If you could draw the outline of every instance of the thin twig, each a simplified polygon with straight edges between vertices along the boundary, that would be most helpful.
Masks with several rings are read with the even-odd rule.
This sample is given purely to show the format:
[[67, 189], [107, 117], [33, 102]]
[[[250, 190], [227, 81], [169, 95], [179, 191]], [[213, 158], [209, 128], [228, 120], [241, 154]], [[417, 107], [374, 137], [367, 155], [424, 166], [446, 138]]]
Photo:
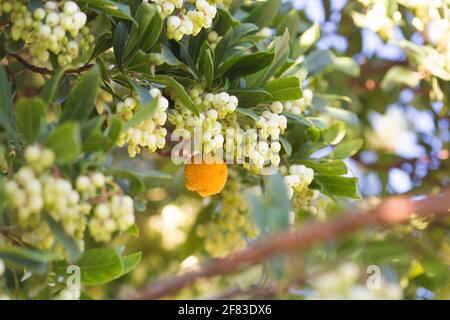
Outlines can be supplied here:
[[347, 234], [367, 226], [378, 224], [382, 225], [400, 223], [410, 219], [413, 214], [425, 217], [435, 214], [444, 216], [450, 214], [450, 189], [437, 196], [432, 196], [416, 201], [406, 196], [399, 196], [388, 198], [378, 207], [367, 212], [355, 212], [351, 214], [342, 215], [325, 223], [312, 222], [306, 224], [299, 230], [276, 235], [271, 238], [251, 246], [244, 250], [225, 258], [213, 260], [197, 270], [154, 283], [129, 296], [130, 299], [157, 299], [176, 292], [200, 279], [208, 278], [233, 272], [243, 267], [257, 264], [279, 254], [306, 248], [325, 240], [335, 238], [340, 235]]
[[[36, 73], [51, 75], [54, 73], [53, 71], [43, 67], [38, 67], [32, 64], [31, 64], [19, 55], [14, 53], [9, 52], [5, 52], [8, 53], [6, 54], [13, 57], [20, 63], [28, 69]], [[69, 69], [64, 72], [67, 74], [78, 74], [84, 71], [86, 71], [90, 69], [93, 65], [94, 64], [86, 64], [81, 67], [76, 69]]]

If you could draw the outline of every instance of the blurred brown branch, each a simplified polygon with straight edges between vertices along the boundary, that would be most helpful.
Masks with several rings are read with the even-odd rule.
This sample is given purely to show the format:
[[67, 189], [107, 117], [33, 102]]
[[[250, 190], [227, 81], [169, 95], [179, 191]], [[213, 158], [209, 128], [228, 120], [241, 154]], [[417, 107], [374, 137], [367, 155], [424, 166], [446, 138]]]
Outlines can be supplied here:
[[[9, 52], [6, 52], [8, 56], [14, 57], [15, 59], [25, 67], [33, 72], [48, 75], [52, 75], [54, 72], [46, 68], [38, 67], [34, 65], [29, 63], [28, 61], [17, 54]], [[91, 64], [86, 64], [76, 69], [69, 69], [64, 72], [67, 74], [78, 74], [84, 71], [86, 71], [90, 69], [93, 65]]]
[[358, 211], [343, 215], [323, 223], [313, 222], [308, 223], [296, 231], [278, 234], [270, 238], [250, 246], [246, 249], [225, 258], [212, 260], [201, 268], [193, 271], [151, 284], [145, 288], [139, 290], [127, 298], [132, 299], [157, 299], [176, 292], [200, 279], [208, 278], [233, 272], [240, 268], [256, 264], [276, 255], [294, 250], [303, 249], [317, 243], [343, 235], [371, 225], [386, 225], [404, 222], [414, 215], [425, 217], [434, 215], [439, 216], [450, 215], [450, 188], [438, 195], [427, 197], [418, 201], [406, 196], [397, 196], [386, 199], [380, 206], [368, 211]]

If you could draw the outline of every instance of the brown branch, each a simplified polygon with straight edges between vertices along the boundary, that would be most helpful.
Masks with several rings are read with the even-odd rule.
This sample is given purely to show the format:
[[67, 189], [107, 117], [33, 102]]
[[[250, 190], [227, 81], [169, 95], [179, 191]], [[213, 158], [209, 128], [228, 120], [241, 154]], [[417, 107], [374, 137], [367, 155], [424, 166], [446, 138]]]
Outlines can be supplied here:
[[343, 215], [324, 223], [312, 222], [305, 224], [300, 230], [279, 234], [228, 257], [211, 261], [198, 270], [190, 272], [151, 284], [128, 297], [132, 299], [157, 299], [176, 292], [200, 279], [231, 273], [243, 267], [257, 264], [273, 256], [295, 250], [303, 249], [315, 244], [375, 224], [385, 225], [398, 223], [408, 220], [413, 214], [425, 217], [433, 215], [450, 215], [450, 189], [440, 195], [428, 197], [422, 200], [416, 201], [406, 196], [397, 196], [386, 199], [378, 208], [365, 212], [354, 212], [350, 214]]
[[[51, 75], [55, 72], [46, 68], [40, 67], [34, 66], [36, 65], [31, 64], [19, 55], [14, 53], [8, 52], [6, 52], [6, 54], [13, 57], [20, 63], [28, 69], [36, 73]], [[93, 65], [94, 64], [86, 64], [81, 67], [76, 69], [69, 69], [64, 72], [67, 74], [73, 74], [77, 73], [78, 74], [84, 71], [86, 71], [90, 69]]]

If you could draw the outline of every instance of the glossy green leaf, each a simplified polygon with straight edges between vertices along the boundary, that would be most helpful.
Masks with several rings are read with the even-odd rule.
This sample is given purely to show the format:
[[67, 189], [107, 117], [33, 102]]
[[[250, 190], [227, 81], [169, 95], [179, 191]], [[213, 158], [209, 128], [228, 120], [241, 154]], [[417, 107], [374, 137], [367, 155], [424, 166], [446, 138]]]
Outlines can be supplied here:
[[380, 84], [382, 90], [386, 91], [390, 91], [395, 88], [408, 87], [412, 88], [418, 85], [421, 79], [420, 74], [402, 66], [395, 66], [391, 68], [384, 76]]
[[336, 159], [344, 159], [352, 156], [358, 152], [361, 148], [365, 140], [361, 139], [354, 139], [356, 140], [346, 141], [341, 143], [337, 145], [333, 152], [328, 155], [329, 158]]
[[272, 22], [276, 16], [281, 5], [281, 0], [269, 0], [263, 1], [258, 3], [253, 9], [248, 16], [245, 21], [252, 23], [261, 27], [269, 26]]
[[48, 266], [48, 262], [62, 259], [61, 256], [55, 253], [38, 251], [38, 250], [31, 249], [14, 246], [8, 246], [0, 245], [0, 258], [7, 262], [11, 263], [20, 268], [22, 268], [35, 273], [46, 273]]
[[128, 28], [125, 22], [121, 21], [117, 26], [114, 32], [113, 39], [113, 43], [114, 53], [116, 60], [118, 66], [121, 71], [124, 71], [124, 62], [125, 48], [127, 44], [128, 36]]
[[40, 130], [41, 121], [45, 114], [47, 107], [43, 100], [38, 97], [29, 99], [25, 98], [20, 98], [16, 105], [15, 112], [16, 119], [18, 128], [24, 137], [27, 142], [31, 144], [37, 140]]
[[141, 252], [138, 252], [122, 257], [123, 267], [123, 275], [132, 271], [138, 266], [141, 261], [142, 257], [142, 253]]
[[266, 87], [269, 93], [272, 95], [271, 102], [276, 101], [285, 101], [294, 100], [298, 99], [302, 97], [302, 91], [300, 79], [297, 77], [289, 77], [285, 78], [281, 78], [269, 82]]
[[51, 103], [55, 100], [60, 83], [61, 80], [65, 74], [67, 67], [63, 67], [59, 69], [58, 69], [51, 79], [47, 82], [43, 88], [41, 89], [40, 96], [46, 103]]
[[93, 111], [100, 83], [100, 69], [98, 66], [94, 66], [91, 70], [82, 76], [72, 89], [66, 102], [64, 103], [63, 112], [61, 116], [61, 121], [75, 120], [82, 121], [88, 118]]
[[80, 267], [82, 284], [87, 285], [97, 285], [107, 283], [121, 276], [124, 271], [124, 266], [121, 258], [115, 249], [110, 248], [103, 248], [99, 249], [93, 249], [85, 251], [76, 263], [77, 266]]
[[75, 239], [71, 236], [67, 234], [62, 225], [49, 216], [46, 216], [45, 219], [47, 222], [53, 235], [54, 235], [58, 242], [62, 244], [67, 251], [69, 261], [74, 262], [79, 258], [81, 254], [81, 250]]
[[351, 177], [345, 177], [333, 175], [319, 175], [315, 177], [315, 180], [319, 185], [322, 191], [326, 194], [332, 196], [339, 196], [353, 198], [359, 198], [358, 187], [357, 189], [358, 182], [357, 178]]
[[54, 151], [56, 158], [57, 162], [63, 163], [70, 162], [76, 160], [81, 154], [82, 148], [80, 128], [79, 124], [74, 122], [66, 122], [56, 127], [47, 137], [45, 143], [46, 146]]
[[271, 64], [274, 58], [274, 54], [265, 52], [258, 52], [253, 54], [245, 55], [238, 55], [231, 58], [226, 61], [218, 67], [218, 76], [223, 75], [232, 79], [239, 78], [251, 74], [253, 74]]
[[172, 77], [165, 75], [157, 75], [154, 79], [155, 82], [160, 83], [175, 91], [178, 97], [186, 108], [187, 108], [192, 112], [197, 115], [200, 111], [185, 90], [183, 86], [179, 83]]
[[299, 46], [296, 52], [297, 56], [304, 53], [310, 49], [319, 39], [320, 35], [320, 27], [318, 24], [314, 24], [302, 34], [299, 39]]

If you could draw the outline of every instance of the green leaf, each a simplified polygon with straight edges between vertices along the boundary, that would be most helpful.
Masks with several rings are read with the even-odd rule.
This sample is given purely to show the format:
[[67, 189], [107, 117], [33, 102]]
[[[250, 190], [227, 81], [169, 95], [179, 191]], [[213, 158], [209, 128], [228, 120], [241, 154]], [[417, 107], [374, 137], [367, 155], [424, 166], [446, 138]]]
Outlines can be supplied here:
[[143, 50], [146, 52], [150, 52], [150, 51], [154, 46], [157, 42], [163, 29], [163, 21], [160, 15], [159, 14], [155, 14], [150, 24], [145, 32], [145, 37], [143, 40], [141, 48]]
[[284, 30], [288, 29], [290, 36], [291, 39], [295, 39], [301, 22], [300, 17], [300, 16], [297, 10], [292, 9], [288, 13], [284, 15], [276, 27], [278, 36], [279, 35], [281, 35], [286, 31]]
[[258, 121], [260, 117], [258, 114], [253, 111], [249, 109], [238, 107], [237, 106], [236, 111], [245, 115], [251, 118], [255, 121]]
[[128, 37], [128, 29], [126, 23], [122, 21], [120, 21], [116, 28], [114, 32], [113, 39], [113, 43], [114, 53], [118, 67], [123, 73], [124, 69], [124, 55]]
[[95, 59], [98, 56], [113, 46], [113, 39], [112, 35], [109, 33], [101, 36], [97, 39], [93, 50], [90, 59], [91, 60]]
[[129, 168], [113, 167], [108, 169], [108, 170], [111, 174], [116, 175], [122, 177], [138, 177], [142, 179], [161, 179], [168, 180], [172, 179], [172, 175], [169, 174], [164, 172], [153, 170], [145, 170], [134, 168]]
[[290, 156], [292, 153], [292, 147], [288, 140], [282, 137], [280, 137], [280, 141], [282, 146], [283, 146], [283, 148], [288, 156]]
[[35, 142], [38, 137], [40, 130], [41, 119], [44, 117], [45, 111], [47, 107], [43, 100], [38, 97], [30, 99], [24, 98], [20, 98], [17, 103], [15, 111], [17, 124], [20, 131], [23, 135], [26, 141], [31, 144]]
[[161, 181], [168, 180], [172, 179], [172, 176], [166, 173], [160, 171], [152, 170], [144, 170], [135, 168], [123, 167], [113, 167], [108, 169], [108, 173], [113, 175], [117, 177], [123, 178], [129, 181], [130, 185], [130, 191], [133, 195], [140, 194], [145, 191], [146, 183], [150, 181], [154, 182], [161, 183]]
[[359, 77], [360, 75], [360, 68], [357, 62], [353, 59], [349, 57], [336, 57], [335, 55], [334, 60], [334, 67], [335, 69], [344, 73], [352, 77]]
[[206, 88], [210, 87], [213, 81], [214, 75], [214, 51], [209, 45], [207, 41], [205, 41], [200, 50], [200, 54], [198, 60], [198, 67], [197, 67], [200, 73], [204, 76], [206, 83]]
[[302, 97], [302, 91], [300, 79], [297, 77], [288, 77], [274, 80], [269, 82], [266, 87], [269, 92], [272, 96], [271, 101], [283, 101], [294, 100], [298, 99]]
[[74, 122], [67, 122], [60, 125], [53, 130], [46, 138], [45, 145], [51, 149], [55, 152], [56, 160], [61, 163], [70, 162], [77, 159], [80, 155], [82, 150], [81, 137], [79, 124]]
[[281, 5], [281, 0], [266, 0], [268, 1], [263, 1], [257, 4], [250, 13], [250, 15], [244, 20], [247, 22], [253, 23], [257, 25], [262, 28], [263, 27], [271, 25], [274, 19], [277, 15]]
[[130, 32], [126, 46], [125, 53], [128, 61], [131, 55], [135, 54], [138, 50], [142, 48], [143, 43], [148, 34], [146, 33], [149, 26], [156, 12], [156, 9], [154, 5], [147, 3], [141, 3], [137, 9], [135, 15], [135, 19], [138, 25], [133, 25]]
[[66, 249], [68, 254], [69, 262], [74, 262], [79, 258], [81, 254], [81, 250], [76, 241], [73, 237], [67, 234], [62, 226], [57, 222], [49, 216], [47, 215], [45, 218], [52, 232], [55, 237]]
[[185, 242], [183, 244], [180, 251], [180, 259], [183, 260], [200, 249], [203, 244], [202, 237], [199, 236], [197, 232], [197, 227], [206, 223], [212, 219], [216, 205], [215, 201], [210, 201], [212, 202], [202, 208], [198, 214], [194, 223], [190, 229]]
[[348, 171], [347, 167], [343, 161], [341, 160], [317, 159], [311, 159], [307, 160], [294, 160], [293, 162], [301, 164], [306, 166], [312, 169], [320, 175], [342, 175], [347, 173]]
[[333, 65], [334, 59], [334, 55], [328, 50], [316, 50], [307, 55], [305, 62], [307, 66], [308, 72], [310, 76], [320, 73], [327, 69], [328, 67]]
[[287, 59], [289, 55], [289, 44], [290, 40], [289, 36], [289, 32], [286, 30], [283, 35], [275, 38], [274, 51], [274, 57], [272, 63], [264, 69], [248, 77], [247, 78], [247, 85], [250, 87], [259, 87], [263, 85], [283, 66]]
[[45, 84], [40, 93], [40, 97], [48, 104], [48, 103], [52, 103], [56, 97], [57, 92], [60, 82], [64, 75], [66, 70], [67, 70], [67, 67], [63, 67], [59, 69], [58, 69], [52, 78]]
[[75, 120], [82, 121], [88, 118], [93, 111], [98, 90], [100, 83], [100, 69], [98, 66], [94, 66], [91, 70], [81, 77], [78, 83], [73, 87], [67, 100], [65, 103], [61, 118], [61, 121]]
[[320, 36], [320, 27], [319, 25], [315, 23], [300, 36], [299, 41], [299, 46], [296, 52], [297, 55], [301, 55], [307, 51], [319, 40]]
[[219, 18], [214, 27], [215, 31], [216, 31], [220, 34], [225, 34], [231, 27], [235, 27], [239, 24], [239, 20], [237, 20], [226, 10], [219, 8], [218, 8], [217, 12]]
[[345, 124], [342, 122], [336, 122], [336, 123], [327, 128], [322, 131], [322, 137], [325, 144], [326, 145], [335, 145], [339, 143], [345, 136], [346, 135]]
[[142, 253], [141, 252], [138, 252], [122, 257], [123, 267], [123, 273], [121, 274], [126, 274], [132, 271], [138, 266], [141, 261], [142, 257]]
[[249, 108], [257, 105], [265, 101], [269, 101], [273, 98], [269, 92], [265, 89], [259, 88], [242, 88], [244, 89], [230, 90], [229, 93], [237, 97], [239, 102], [239, 106], [242, 108]]
[[241, 24], [232, 30], [232, 42], [234, 43], [238, 42], [244, 37], [259, 30], [258, 26], [252, 23], [241, 23]]
[[7, 132], [9, 136], [17, 141], [17, 133], [12, 123], [12, 95], [10, 83], [4, 66], [0, 64], [0, 126]]
[[187, 108], [196, 115], [198, 115], [200, 111], [185, 90], [183, 86], [179, 83], [172, 77], [165, 75], [156, 75], [153, 80], [158, 83], [160, 83], [166, 86], [170, 89], [174, 90], [177, 96], [181, 101], [186, 108]]
[[251, 74], [255, 73], [271, 64], [274, 58], [274, 54], [265, 52], [257, 52], [252, 54], [246, 55], [237, 55], [229, 59], [222, 64], [218, 68], [218, 78], [222, 75], [233, 79], [245, 76]]
[[322, 192], [328, 195], [333, 196], [339, 196], [353, 198], [359, 198], [357, 178], [351, 177], [345, 177], [333, 175], [319, 175], [315, 177], [315, 181], [319, 184]]
[[408, 87], [412, 88], [418, 85], [421, 79], [419, 72], [415, 72], [405, 67], [401, 66], [395, 66], [390, 68], [383, 78], [380, 85], [383, 91], [390, 91], [396, 88], [404, 87]]
[[138, 24], [131, 15], [130, 9], [128, 5], [122, 4], [115, 1], [107, 0], [77, 0], [80, 2], [88, 3], [90, 8], [91, 6], [95, 11], [99, 11], [109, 16], [131, 21], [135, 24]]
[[286, 116], [287, 119], [292, 120], [302, 125], [309, 127], [315, 127], [315, 124], [311, 120], [304, 116], [291, 113], [284, 112], [283, 115]]
[[81, 280], [84, 285], [97, 285], [104, 284], [120, 277], [124, 271], [124, 266], [121, 258], [115, 249], [110, 248], [103, 248], [99, 249], [92, 249], [84, 252], [76, 264], [81, 269]]
[[120, 134], [122, 131], [123, 124], [122, 120], [117, 117], [118, 116], [111, 116], [109, 119], [109, 123], [108, 127], [107, 132], [108, 137], [110, 138], [112, 142], [115, 142], [118, 138]]
[[48, 262], [58, 260], [59, 260], [63, 257], [55, 253], [51, 252], [44, 252], [31, 249], [13, 246], [8, 246], [0, 245], [0, 258], [20, 268], [23, 268], [34, 273], [43, 273], [47, 272]]
[[125, 232], [133, 236], [134, 237], [139, 237], [139, 233], [140, 233], [138, 226], [135, 224], [134, 224]]
[[362, 146], [365, 140], [361, 139], [356, 139], [354, 140], [348, 141], [341, 143], [337, 145], [333, 152], [328, 155], [329, 158], [334, 159], [344, 159], [352, 156], [358, 152]]
[[249, 192], [246, 193], [246, 197], [250, 205], [253, 217], [256, 223], [263, 234], [268, 234], [274, 232], [278, 232], [285, 229], [289, 226], [289, 213], [291, 210], [291, 202], [288, 198], [286, 188], [282, 178], [278, 175], [270, 175], [265, 181], [265, 190], [263, 198], [259, 197]]

